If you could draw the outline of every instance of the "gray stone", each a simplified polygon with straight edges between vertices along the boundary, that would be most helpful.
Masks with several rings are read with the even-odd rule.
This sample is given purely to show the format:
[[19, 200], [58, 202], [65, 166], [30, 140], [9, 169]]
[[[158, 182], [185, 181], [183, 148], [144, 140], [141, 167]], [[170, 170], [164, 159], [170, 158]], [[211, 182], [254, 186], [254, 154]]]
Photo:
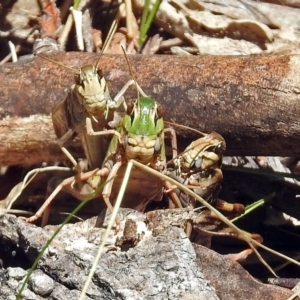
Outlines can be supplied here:
[[50, 294], [53, 291], [54, 287], [54, 280], [40, 270], [36, 270], [31, 274], [29, 282], [29, 287], [37, 294], [41, 296], [46, 296]]
[[10, 268], [7, 268], [8, 275], [10, 279], [13, 279], [20, 280], [26, 276], [27, 272], [23, 269], [19, 267], [14, 268], [8, 267]]
[[[231, 274], [231, 269], [234, 265], [224, 263], [224, 257], [208, 249], [205, 257], [189, 240], [182, 229], [174, 226], [168, 219], [167, 214], [157, 220], [166, 220], [164, 226], [161, 221], [157, 222], [152, 218], [152, 222], [147, 221], [145, 215], [131, 210], [122, 209], [118, 214], [121, 220], [120, 232], [111, 231], [104, 250], [88, 290], [86, 299], [109, 300], [156, 300], [169, 299], [176, 300], [199, 299], [203, 300], [228, 299], [222, 295], [223, 291], [231, 289], [232, 280], [230, 276], [237, 282], [241, 278], [246, 278], [248, 283], [243, 294], [248, 296], [253, 294], [252, 286], [254, 281], [250, 276], [242, 277], [245, 272], [241, 267], [238, 274]], [[105, 232], [105, 228], [95, 228], [95, 224], [101, 223], [96, 217], [76, 224], [67, 224], [55, 238], [51, 245], [41, 258], [24, 294], [26, 299], [72, 300], [78, 298], [85, 283], [90, 269], [94, 261]], [[11, 215], [0, 215], [0, 244], [7, 243], [12, 250], [23, 249], [24, 261], [28, 260], [33, 262], [43, 247], [58, 227], [54, 226], [48, 226], [41, 228], [23, 221]], [[1, 270], [1, 292], [0, 299], [7, 300], [10, 296], [15, 295], [24, 279], [20, 277], [10, 278], [8, 274], [26, 274], [24, 270], [11, 268]], [[215, 283], [203, 269], [204, 259], [206, 264], [214, 268], [208, 273], [219, 272], [220, 265], [226, 265], [226, 280]], [[230, 294], [230, 300], [242, 299], [239, 292]], [[48, 281], [48, 289], [37, 289], [46, 281]], [[282, 289], [286, 299], [293, 293]], [[275, 300], [280, 287], [269, 300]], [[261, 284], [261, 291], [255, 290], [259, 296], [265, 285]], [[218, 287], [218, 297], [214, 287]], [[103, 220], [102, 224], [107, 224], [107, 220]], [[125, 224], [127, 228], [123, 235]], [[269, 287], [271, 296], [272, 287]], [[125, 221], [131, 219], [130, 223]], [[210, 255], [213, 261], [210, 262]]]

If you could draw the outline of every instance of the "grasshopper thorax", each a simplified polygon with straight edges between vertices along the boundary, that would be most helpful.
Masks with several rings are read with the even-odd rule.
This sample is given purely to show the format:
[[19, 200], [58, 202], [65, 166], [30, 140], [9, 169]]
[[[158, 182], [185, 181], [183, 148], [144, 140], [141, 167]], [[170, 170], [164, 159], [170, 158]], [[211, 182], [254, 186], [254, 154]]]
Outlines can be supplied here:
[[133, 102], [129, 102], [127, 109], [126, 119], [123, 123], [124, 127], [127, 132], [136, 134], [144, 136], [147, 135], [157, 135], [157, 133], [164, 129], [162, 119], [163, 109], [161, 105], [153, 99], [149, 97], [142, 97], [137, 100]]

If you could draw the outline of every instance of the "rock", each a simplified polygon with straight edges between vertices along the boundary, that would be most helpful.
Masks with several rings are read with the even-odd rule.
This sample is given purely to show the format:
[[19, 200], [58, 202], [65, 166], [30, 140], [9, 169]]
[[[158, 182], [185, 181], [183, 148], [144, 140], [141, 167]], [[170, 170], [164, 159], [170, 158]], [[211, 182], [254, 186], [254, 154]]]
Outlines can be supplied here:
[[256, 280], [246, 271], [243, 268], [239, 263], [226, 259], [226, 257], [199, 245], [194, 245], [195, 253], [196, 251], [198, 265], [204, 273], [205, 277], [216, 290], [216, 292], [221, 300], [230, 300], [234, 299], [245, 300], [251, 299], [252, 300], [277, 300], [288, 299], [292, 294], [290, 290], [272, 285], [268, 284], [264, 284]]
[[[222, 256], [208, 249], [193, 245], [186, 236], [182, 229], [174, 226], [161, 227], [156, 231], [151, 223], [151, 229], [147, 228], [146, 215], [128, 209], [123, 209], [118, 213], [121, 220], [120, 232], [111, 231], [92, 281], [87, 292], [87, 299], [138, 299], [149, 299], [153, 300], [168, 299], [209, 299], [246, 299], [241, 296], [270, 294], [269, 299], [278, 299], [274, 295], [285, 295], [287, 299], [292, 293], [285, 289], [259, 284], [236, 263], [229, 262]], [[27, 288], [23, 293], [29, 299], [55, 299], [59, 300], [78, 299], [105, 232], [105, 228], [96, 228], [95, 224], [107, 225], [107, 218], [101, 221], [95, 217], [75, 224], [67, 224], [55, 238], [42, 257], [28, 284]], [[1, 291], [0, 299], [8, 299], [17, 292], [25, 273], [21, 268], [28, 269], [28, 263], [32, 264], [39, 252], [57, 228], [57, 226], [47, 226], [42, 228], [26, 223], [12, 215], [0, 215], [0, 258], [12, 256], [12, 250], [16, 252], [19, 260], [26, 262], [17, 269], [9, 267], [9, 260], [4, 261], [4, 268], [0, 269]], [[248, 284], [240, 283], [244, 290], [240, 291], [235, 283], [241, 280]], [[47, 288], [41, 286], [40, 280], [44, 283], [48, 281]], [[237, 292], [230, 291], [230, 298], [224, 293], [231, 289]], [[11, 277], [14, 272], [23, 275]], [[236, 269], [232, 272], [232, 266], [240, 269]], [[126, 231], [122, 234], [126, 223]], [[234, 276], [234, 280], [229, 276]]]
[[30, 277], [29, 281], [29, 285], [32, 290], [37, 294], [41, 296], [46, 296], [50, 294], [53, 291], [54, 287], [54, 280], [45, 274], [40, 270], [35, 270]]
[[27, 272], [21, 268], [18, 267], [14, 268], [9, 267], [7, 270], [7, 274], [10, 280], [11, 279], [20, 280], [26, 276], [27, 274]]

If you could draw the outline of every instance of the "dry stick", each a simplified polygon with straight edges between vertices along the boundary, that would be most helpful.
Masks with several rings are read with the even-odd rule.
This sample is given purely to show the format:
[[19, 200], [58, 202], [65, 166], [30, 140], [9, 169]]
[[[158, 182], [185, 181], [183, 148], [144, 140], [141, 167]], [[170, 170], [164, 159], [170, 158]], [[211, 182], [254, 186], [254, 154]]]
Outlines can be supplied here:
[[[12, 53], [9, 53], [4, 59], [0, 61], [0, 64], [5, 64], [3, 63], [9, 62], [10, 58], [11, 59], [13, 60], [13, 56]], [[21, 46], [20, 45], [16, 45], [15, 50], [16, 54], [17, 53], [21, 50]]]
[[[271, 56], [224, 57], [218, 56], [195, 56], [187, 57], [163, 55], [159, 56], [132, 56], [130, 59], [136, 72], [136, 79], [145, 90], [165, 106], [165, 119], [206, 132], [217, 131], [225, 138], [227, 145], [226, 155], [265, 155], [300, 156], [298, 145], [300, 130], [299, 116], [300, 112], [299, 98], [300, 88], [300, 56], [279, 55]], [[32, 164], [64, 158], [55, 144], [56, 139], [48, 116], [54, 106], [66, 96], [62, 93], [73, 83], [73, 73], [38, 58], [31, 61], [0, 66], [0, 81], [7, 83], [2, 87], [0, 97], [2, 122], [0, 120], [0, 165], [24, 164], [25, 159], [27, 164]], [[119, 55], [116, 56], [102, 56], [101, 66], [111, 89], [111, 95], [116, 95], [123, 85], [130, 79], [124, 57]], [[68, 53], [58, 52], [49, 57], [71, 67], [77, 67], [95, 60], [97, 55], [86, 53]], [[178, 141], [182, 148], [199, 136], [195, 133], [179, 130]], [[133, 89], [128, 92], [128, 97], [135, 97], [136, 93]]]
[[298, 296], [300, 296], [300, 290], [299, 290], [292, 295], [292, 296], [287, 299], [288, 300], [292, 300], [296, 298]]

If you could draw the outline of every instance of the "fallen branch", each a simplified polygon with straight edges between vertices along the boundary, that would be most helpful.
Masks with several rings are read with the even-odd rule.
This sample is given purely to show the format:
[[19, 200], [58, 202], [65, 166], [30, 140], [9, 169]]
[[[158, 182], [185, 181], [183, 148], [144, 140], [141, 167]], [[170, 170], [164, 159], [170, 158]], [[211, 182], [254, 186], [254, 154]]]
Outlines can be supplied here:
[[[248, 56], [244, 57], [200, 56], [134, 56], [130, 57], [137, 80], [145, 91], [165, 106], [165, 119], [206, 132], [216, 131], [223, 135], [227, 143], [227, 155], [270, 155], [295, 156], [300, 154], [300, 150], [296, 147], [300, 131], [299, 117], [300, 113], [299, 97], [300, 89], [300, 78], [298, 74], [300, 62], [300, 56]], [[0, 165], [29, 164], [58, 160], [64, 157], [56, 145], [56, 141], [49, 115], [53, 106], [66, 96], [68, 87], [73, 83], [73, 74], [67, 69], [40, 58], [36, 58], [31, 61], [26, 61], [13, 64], [7, 64], [0, 67], [0, 79], [3, 84], [0, 96], [1, 105], [0, 118]], [[119, 90], [130, 78], [124, 56], [102, 56], [100, 63], [108, 82], [112, 96], [116, 95]], [[86, 53], [68, 53], [60, 52], [51, 54], [50, 58], [73, 68], [95, 63], [96, 55]], [[179, 140], [183, 147], [192, 140], [199, 137], [193, 132], [179, 130]], [[137, 95], [133, 87], [125, 96], [126, 100]]]

